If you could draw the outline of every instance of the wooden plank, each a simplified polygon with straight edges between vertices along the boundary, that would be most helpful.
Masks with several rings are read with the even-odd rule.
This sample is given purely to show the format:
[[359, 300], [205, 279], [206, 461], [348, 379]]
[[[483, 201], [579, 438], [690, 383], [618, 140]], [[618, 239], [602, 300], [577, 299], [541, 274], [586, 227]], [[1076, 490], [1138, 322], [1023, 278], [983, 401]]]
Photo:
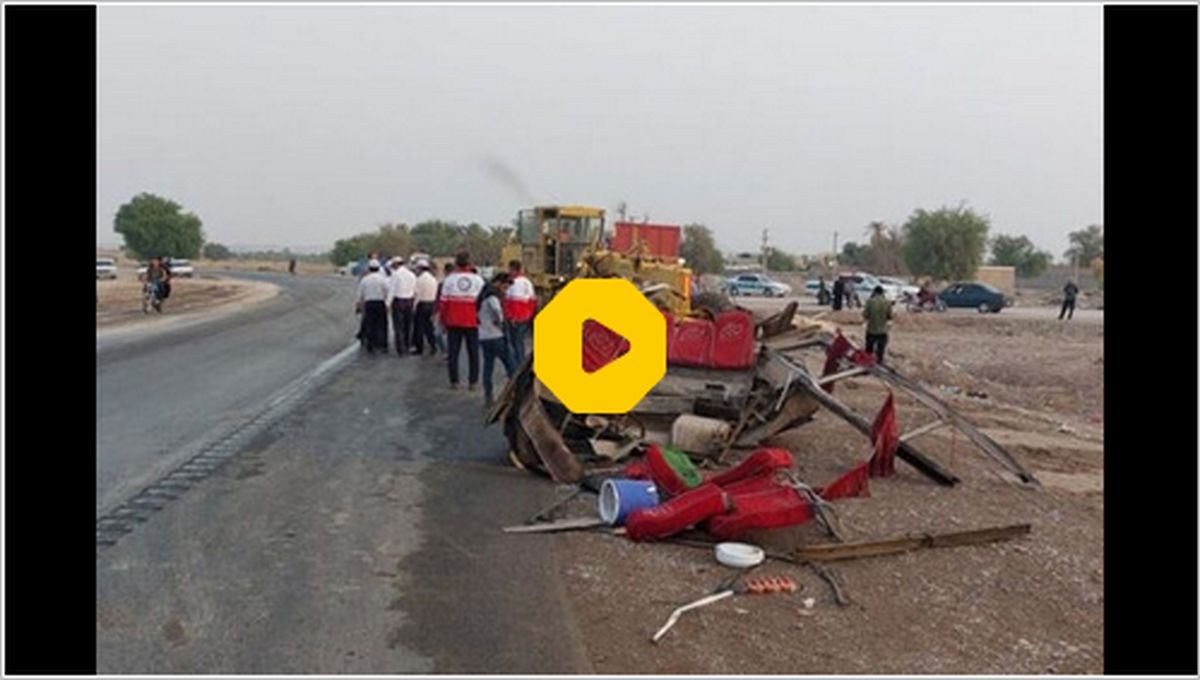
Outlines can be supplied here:
[[506, 533], [542, 533], [586, 529], [606, 525], [601, 518], [573, 518], [549, 522], [527, 525], [508, 526], [501, 529]]
[[1031, 533], [1031, 524], [1014, 525], [940, 534], [927, 534], [882, 540], [807, 546], [795, 549], [792, 554], [798, 561], [837, 561], [897, 554], [923, 548], [952, 547], [981, 544], [1008, 540]]

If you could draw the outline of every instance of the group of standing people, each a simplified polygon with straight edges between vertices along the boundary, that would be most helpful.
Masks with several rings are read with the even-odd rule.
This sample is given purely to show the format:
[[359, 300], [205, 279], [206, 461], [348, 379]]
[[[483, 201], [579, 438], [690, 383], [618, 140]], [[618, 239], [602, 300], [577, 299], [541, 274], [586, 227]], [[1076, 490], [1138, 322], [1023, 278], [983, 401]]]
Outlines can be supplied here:
[[468, 390], [476, 390], [480, 381], [480, 359], [482, 354], [482, 380], [486, 404], [490, 404], [494, 398], [493, 377], [496, 362], [501, 364], [509, 378], [524, 358], [537, 302], [532, 283], [524, 276], [520, 261], [509, 262], [509, 271], [498, 273], [486, 282], [472, 264], [468, 253], [462, 251], [445, 267], [443, 279], [438, 281], [428, 260], [421, 258], [405, 264], [402, 257], [393, 258], [386, 268], [374, 252], [368, 262], [368, 272], [360, 281], [356, 308], [362, 315], [359, 337], [369, 354], [388, 351], [388, 314], [389, 310], [397, 355], [425, 355], [425, 346], [429, 348], [428, 356], [436, 355], [440, 349], [445, 353], [450, 387], [455, 390], [460, 386], [459, 357], [465, 346], [468, 366]]
[[832, 286], [832, 293], [826, 287], [824, 277], [820, 275], [818, 286], [818, 304], [831, 304], [834, 311], [840, 311], [844, 305], [848, 308], [861, 307], [862, 305], [852, 281], [840, 276], [836, 278]]

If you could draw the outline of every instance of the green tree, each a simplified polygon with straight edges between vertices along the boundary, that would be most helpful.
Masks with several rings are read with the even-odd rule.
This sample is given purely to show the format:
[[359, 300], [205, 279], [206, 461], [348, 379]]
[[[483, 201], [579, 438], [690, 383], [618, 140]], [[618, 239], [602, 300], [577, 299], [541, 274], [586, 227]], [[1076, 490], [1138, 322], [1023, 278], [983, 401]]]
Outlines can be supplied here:
[[685, 261], [687, 266], [696, 274], [721, 274], [724, 270], [724, 263], [721, 253], [716, 247], [711, 231], [707, 226], [700, 224], [688, 224], [683, 227], [683, 236], [679, 251], [680, 255]]
[[871, 267], [873, 263], [873, 258], [871, 250], [868, 246], [862, 246], [853, 241], [849, 241], [843, 244], [842, 252], [838, 258], [838, 263], [843, 266], [859, 268], [864, 268]]
[[1014, 266], [1019, 277], [1035, 277], [1042, 273], [1050, 264], [1052, 257], [1049, 252], [1038, 250], [1026, 236], [1019, 236], [997, 235], [991, 242], [992, 257], [989, 264], [1000, 266]]
[[202, 251], [203, 257], [210, 260], [225, 260], [233, 258], [233, 253], [224, 245], [216, 243], [210, 243], [205, 245]]
[[929, 275], [948, 280], [972, 278], [983, 260], [990, 223], [989, 218], [961, 205], [956, 208], [944, 207], [934, 211], [916, 209], [903, 226], [905, 261], [910, 271], [916, 274]]
[[197, 258], [204, 241], [201, 219], [193, 213], [184, 213], [179, 203], [148, 193], [141, 193], [118, 209], [114, 222], [114, 231], [124, 238], [126, 249], [135, 257], [143, 259], [158, 256], [167, 256], [179, 258]]
[[870, 236], [869, 247], [869, 267], [877, 274], [905, 274], [903, 241], [898, 232], [893, 228], [880, 221], [876, 221], [869, 224], [866, 229], [866, 233]]
[[1068, 236], [1071, 246], [1063, 253], [1069, 264], [1077, 261], [1082, 266], [1087, 266], [1097, 258], [1103, 258], [1104, 254], [1103, 235], [1103, 226], [1093, 224], [1080, 231], [1071, 232]]
[[417, 249], [436, 257], [449, 256], [454, 254], [462, 245], [465, 228], [455, 223], [435, 219], [423, 221], [414, 226], [409, 232]]
[[797, 270], [797, 263], [794, 256], [773, 247], [768, 247], [766, 253], [766, 269], [769, 271], [793, 271]]

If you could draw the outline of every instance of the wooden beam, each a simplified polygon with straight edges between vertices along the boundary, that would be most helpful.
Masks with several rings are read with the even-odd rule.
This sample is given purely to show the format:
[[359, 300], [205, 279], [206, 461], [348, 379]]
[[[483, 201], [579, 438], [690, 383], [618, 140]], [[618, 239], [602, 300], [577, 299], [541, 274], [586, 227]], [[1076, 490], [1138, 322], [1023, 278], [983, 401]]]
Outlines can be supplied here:
[[502, 530], [506, 533], [539, 533], [563, 531], [586, 529], [606, 525], [601, 518], [573, 518], [529, 525], [522, 525], [503, 527]]
[[1014, 525], [940, 534], [929, 534], [882, 540], [807, 546], [795, 549], [792, 554], [798, 561], [833, 561], [864, 558], [896, 554], [924, 548], [949, 547], [981, 544], [1008, 540], [1031, 533], [1031, 524]]

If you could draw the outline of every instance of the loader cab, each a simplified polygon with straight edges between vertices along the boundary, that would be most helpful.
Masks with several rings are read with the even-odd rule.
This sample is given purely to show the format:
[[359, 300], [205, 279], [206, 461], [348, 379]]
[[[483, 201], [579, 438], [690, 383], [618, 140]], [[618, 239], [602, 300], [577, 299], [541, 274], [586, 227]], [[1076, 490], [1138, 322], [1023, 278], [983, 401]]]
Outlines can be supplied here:
[[601, 240], [604, 234], [604, 209], [581, 206], [542, 206], [519, 211], [517, 221], [517, 235], [521, 250], [521, 259], [528, 273], [548, 277], [569, 277], [574, 274], [582, 256], [587, 249]]

